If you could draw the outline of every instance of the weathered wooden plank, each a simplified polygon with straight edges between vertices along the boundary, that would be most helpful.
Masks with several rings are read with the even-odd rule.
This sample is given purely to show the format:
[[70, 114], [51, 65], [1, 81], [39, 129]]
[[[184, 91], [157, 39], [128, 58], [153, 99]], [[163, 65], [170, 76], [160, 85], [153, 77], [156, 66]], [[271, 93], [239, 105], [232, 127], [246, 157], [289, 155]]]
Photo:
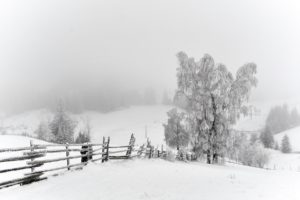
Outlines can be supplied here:
[[7, 169], [0, 170], [0, 173], [4, 173], [12, 171], [15, 171], [27, 169], [29, 168], [42, 166], [44, 164], [39, 164], [35, 165], [30, 165], [26, 166], [18, 167]]
[[31, 161], [27, 162], [27, 164], [31, 164], [32, 165], [36, 164], [47, 163], [61, 161], [69, 159], [73, 159], [80, 158], [88, 155], [86, 154], [82, 155], [76, 156], [71, 156], [67, 158], [67, 157], [58, 158], [52, 159], [39, 160]]
[[[5, 152], [13, 152], [18, 151], [31, 150], [31, 147], [19, 147], [17, 148], [4, 148], [0, 149], [0, 153]], [[41, 147], [35, 146], [35, 149], [44, 149], [47, 147]]]
[[38, 174], [30, 176], [28, 176], [21, 178], [14, 179], [7, 181], [1, 182], [0, 184], [0, 188], [4, 186], [8, 185], [12, 186], [12, 184], [17, 184], [32, 180], [33, 179], [35, 179], [42, 175], [41, 173]]
[[[64, 149], [59, 149], [55, 150], [51, 150], [37, 151], [33, 152], [36, 153], [46, 153], [44, 154], [49, 153], [56, 153], [65, 152], [68, 150]], [[69, 152], [79, 152], [82, 150], [80, 149], [69, 149]], [[23, 155], [30, 155], [33, 153], [31, 152], [23, 152]]]
[[86, 162], [82, 163], [74, 164], [71, 165], [59, 167], [49, 169], [41, 170], [30, 173], [25, 173], [26, 176], [35, 175], [40, 173], [44, 173], [48, 172], [55, 171], [63, 169], [75, 167], [85, 165], [88, 163]]
[[13, 157], [0, 159], [0, 162], [5, 162], [18, 161], [25, 160], [29, 159], [42, 157], [46, 155], [45, 154], [41, 154], [39, 153], [37, 154], [22, 156]]
[[[16, 181], [9, 184], [8, 184], [1, 186], [0, 185], [0, 189], [1, 189], [13, 186], [19, 184], [24, 185], [22, 184], [26, 184], [22, 181], [24, 180], [19, 180], [21, 181]], [[33, 182], [35, 182], [47, 179], [47, 177], [38, 177], [40, 178], [36, 178], [31, 180], [31, 184]]]
[[123, 150], [115, 151], [109, 151], [109, 154], [113, 154], [118, 153], [127, 152], [127, 149]]
[[[82, 143], [84, 144], [69, 144], [69, 146], [102, 146], [102, 144], [100, 143], [92, 143], [86, 144]], [[65, 147], [65, 144], [48, 144], [44, 145], [37, 145], [35, 146], [42, 147]]]
[[109, 148], [127, 148], [131, 146], [127, 145], [125, 146], [109, 146]]
[[127, 159], [130, 157], [126, 156], [109, 156], [109, 159]]
[[[27, 164], [33, 165], [36, 164], [41, 164], [53, 162], [61, 161], [69, 159], [73, 159], [89, 156], [90, 154], [89, 153], [85, 154], [76, 156], [63, 157], [59, 158], [51, 159], [38, 160], [32, 161], [27, 162]], [[101, 155], [104, 153], [100, 152], [99, 153], [95, 153], [91, 154], [94, 156], [95, 155]]]

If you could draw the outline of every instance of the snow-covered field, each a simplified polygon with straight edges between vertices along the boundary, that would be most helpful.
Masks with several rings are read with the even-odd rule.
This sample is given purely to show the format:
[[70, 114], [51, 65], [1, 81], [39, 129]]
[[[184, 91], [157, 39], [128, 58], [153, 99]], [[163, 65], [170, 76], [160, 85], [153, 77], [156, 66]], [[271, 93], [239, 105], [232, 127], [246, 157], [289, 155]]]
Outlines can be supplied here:
[[90, 164], [81, 171], [68, 172], [62, 176], [52, 177], [48, 180], [21, 187], [10, 188], [0, 191], [0, 195], [1, 199], [10, 200], [31, 200], [36, 199], [51, 200], [55, 199], [76, 200], [96, 200], [100, 199], [111, 200], [129, 200], [150, 199], [173, 200], [220, 200], [230, 200], [234, 199], [253, 200], [261, 199], [266, 200], [299, 200], [300, 196], [300, 173], [285, 171], [280, 171], [266, 170], [248, 167], [238, 166], [225, 166], [209, 165], [198, 163], [193, 163], [171, 162], [160, 160], [146, 160], [118, 161], [110, 162], [103, 164]]

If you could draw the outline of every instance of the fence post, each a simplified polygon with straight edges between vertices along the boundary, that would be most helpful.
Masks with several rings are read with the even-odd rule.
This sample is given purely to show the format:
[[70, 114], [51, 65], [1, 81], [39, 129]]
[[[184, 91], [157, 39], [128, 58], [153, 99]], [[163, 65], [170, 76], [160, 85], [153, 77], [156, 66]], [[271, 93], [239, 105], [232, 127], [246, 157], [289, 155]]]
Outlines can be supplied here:
[[106, 161], [108, 161], [109, 157], [109, 148], [110, 138], [109, 136], [107, 140], [107, 144], [106, 151], [107, 149], [106, 154], [105, 162]]
[[105, 160], [105, 138], [103, 135], [102, 149], [102, 164]]
[[93, 156], [92, 153], [93, 155], [93, 148], [91, 144], [89, 142], [88, 145], [88, 160], [92, 160]]
[[[30, 140], [30, 151], [33, 152], [34, 152], [34, 147], [33, 140]], [[31, 167], [31, 172], [34, 172], [34, 167]], [[34, 158], [31, 158], [31, 161], [34, 161]], [[33, 155], [33, 154], [32, 153], [32, 155]]]
[[152, 146], [150, 146], [149, 153], [149, 160], [152, 156], [152, 150], [153, 152]]
[[126, 153], [126, 155], [129, 159], [130, 158], [132, 151], [133, 148], [135, 143], [135, 139], [133, 134], [132, 132], [130, 139], [128, 149]]
[[141, 157], [143, 153], [144, 149], [144, 143], [142, 146], [140, 146], [138, 153], [137, 151], [138, 157]]
[[[69, 145], [70, 144], [66, 143], [66, 152], [67, 162], [67, 166], [71, 165], [70, 164], [69, 155]], [[70, 167], [68, 167], [68, 170], [70, 170]]]

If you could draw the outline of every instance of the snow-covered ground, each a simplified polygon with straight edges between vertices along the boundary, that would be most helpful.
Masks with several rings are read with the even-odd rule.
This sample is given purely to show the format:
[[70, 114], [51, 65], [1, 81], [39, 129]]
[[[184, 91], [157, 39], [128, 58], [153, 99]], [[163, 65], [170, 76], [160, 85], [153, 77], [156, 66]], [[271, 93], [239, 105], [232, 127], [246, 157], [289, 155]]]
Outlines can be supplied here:
[[195, 200], [199, 199], [204, 200], [230, 200], [234, 199], [253, 200], [259, 199], [268, 200], [299, 200], [300, 196], [300, 173], [285, 171], [280, 171], [266, 170], [241, 166], [225, 166], [209, 165], [198, 163], [193, 163], [171, 162], [160, 160], [147, 160], [117, 161], [113, 161], [103, 164], [90, 164], [81, 171], [68, 172], [62, 176], [52, 177], [47, 180], [32, 184], [27, 186], [10, 188], [0, 191], [0, 195], [1, 199], [10, 200], [31, 200], [36, 199], [51, 200], [55, 199], [76, 200], [96, 200], [100, 199], [111, 200], [127, 200], [150, 199], [173, 200]]

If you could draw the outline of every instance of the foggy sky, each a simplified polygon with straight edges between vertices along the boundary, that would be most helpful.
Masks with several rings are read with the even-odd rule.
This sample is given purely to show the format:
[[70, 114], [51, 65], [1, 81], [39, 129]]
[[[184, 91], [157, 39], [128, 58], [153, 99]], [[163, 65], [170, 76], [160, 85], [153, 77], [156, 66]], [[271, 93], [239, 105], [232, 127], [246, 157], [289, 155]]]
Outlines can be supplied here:
[[0, 108], [20, 104], [24, 101], [36, 102], [40, 98], [46, 98], [62, 91], [83, 91], [89, 88], [115, 87], [121, 89], [142, 89], [146, 87], [152, 87], [160, 91], [166, 89], [172, 92], [176, 87], [176, 68], [178, 64], [175, 56], [178, 51], [184, 51], [197, 60], [206, 53], [212, 55], [217, 63], [223, 62], [234, 74], [238, 67], [248, 62], [255, 62], [258, 66], [258, 88], [253, 92], [252, 99], [262, 101], [291, 98], [300, 96], [300, 72], [299, 68], [300, 58], [300, 4], [297, 0], [293, 1], [283, 0], [254, 0], [244, 1], [218, 0], [201, 1], [153, 0], [149, 1], [137, 0], [122, 0], [116, 1], [86, 0], [82, 1], [76, 0], [0, 0]]

